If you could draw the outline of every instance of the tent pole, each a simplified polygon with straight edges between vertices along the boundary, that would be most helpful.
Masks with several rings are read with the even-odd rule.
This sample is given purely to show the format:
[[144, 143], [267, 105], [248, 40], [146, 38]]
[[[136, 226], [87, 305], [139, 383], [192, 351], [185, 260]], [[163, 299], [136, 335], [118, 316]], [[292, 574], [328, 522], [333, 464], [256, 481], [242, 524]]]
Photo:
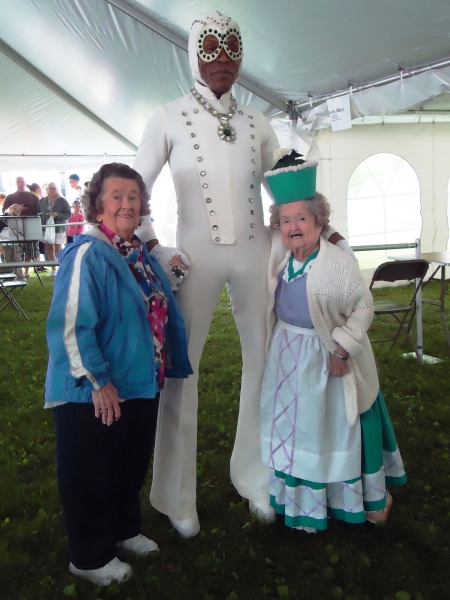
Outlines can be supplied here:
[[7, 44], [0, 40], [0, 52], [1, 52], [38, 81], [54, 93], [64, 101], [95, 123], [129, 148], [137, 153], [137, 146], [118, 132], [70, 95], [49, 78], [36, 68]]
[[[188, 53], [188, 41], [174, 33], [154, 19], [148, 16], [139, 10], [131, 6], [126, 2], [122, 0], [104, 0], [109, 4], [152, 31]], [[283, 112], [287, 112], [287, 101], [279, 98], [267, 90], [261, 87], [250, 79], [243, 75], [240, 75], [237, 83], [257, 96], [276, 107]]]

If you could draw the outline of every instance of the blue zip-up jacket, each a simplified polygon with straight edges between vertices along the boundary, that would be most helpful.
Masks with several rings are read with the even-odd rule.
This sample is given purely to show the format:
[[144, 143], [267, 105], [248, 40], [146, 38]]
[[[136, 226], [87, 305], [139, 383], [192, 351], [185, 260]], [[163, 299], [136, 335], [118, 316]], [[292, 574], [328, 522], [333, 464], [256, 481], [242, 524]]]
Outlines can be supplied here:
[[[73, 243], [67, 246], [59, 255], [60, 266], [55, 282], [54, 293], [47, 322], [47, 341], [49, 349], [49, 358], [45, 389], [45, 401], [92, 402], [92, 391], [97, 390], [110, 382], [117, 388], [120, 399], [153, 398], [157, 394], [154, 348], [146, 306], [142, 293], [125, 260], [98, 229], [93, 229], [89, 234], [76, 236]], [[185, 329], [182, 316], [166, 278], [155, 259], [149, 255], [144, 244], [144, 255], [161, 282], [169, 304], [165, 343], [166, 349], [165, 373], [167, 377], [184, 378], [193, 373], [188, 357]]]

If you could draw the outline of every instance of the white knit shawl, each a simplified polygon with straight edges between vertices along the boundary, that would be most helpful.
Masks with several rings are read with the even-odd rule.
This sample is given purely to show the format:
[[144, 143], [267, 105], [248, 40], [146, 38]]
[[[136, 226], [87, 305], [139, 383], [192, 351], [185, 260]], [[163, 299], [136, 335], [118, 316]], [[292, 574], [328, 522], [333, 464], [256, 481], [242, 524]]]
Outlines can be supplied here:
[[[372, 296], [363, 280], [361, 273], [355, 261], [341, 250], [321, 237], [319, 253], [308, 275], [306, 291], [311, 319], [315, 329], [325, 347], [332, 353], [339, 343], [349, 354], [349, 373], [343, 377], [347, 419], [350, 424], [355, 424], [358, 415], [368, 410], [375, 400], [379, 390], [379, 384], [374, 356], [367, 333], [373, 318], [373, 301]], [[280, 231], [271, 233], [272, 243], [268, 274], [269, 286], [269, 306], [267, 318], [267, 331], [266, 352], [269, 346], [275, 319], [273, 308], [275, 292], [279, 274], [285, 266], [291, 253], [282, 243]]]

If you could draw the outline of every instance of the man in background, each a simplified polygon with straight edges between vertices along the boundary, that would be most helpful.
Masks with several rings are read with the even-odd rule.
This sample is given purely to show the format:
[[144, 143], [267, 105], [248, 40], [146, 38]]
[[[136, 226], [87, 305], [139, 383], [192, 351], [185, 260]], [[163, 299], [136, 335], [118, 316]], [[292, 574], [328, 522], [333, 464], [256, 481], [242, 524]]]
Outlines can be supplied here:
[[81, 201], [82, 192], [83, 192], [82, 188], [80, 185], [80, 177], [76, 174], [71, 174], [68, 179], [71, 187], [74, 191], [75, 192], [75, 196], [72, 195], [71, 199], [73, 204], [76, 200]]
[[[35, 194], [26, 190], [26, 186], [25, 179], [21, 176], [16, 177], [16, 185], [17, 191], [7, 196], [3, 205], [3, 213], [5, 215], [11, 205], [18, 204], [21, 208], [21, 216], [37, 216], [39, 208], [39, 199]], [[39, 254], [37, 242], [25, 242], [17, 247], [12, 257], [16, 260], [20, 260], [20, 255], [24, 255], [26, 262], [39, 261]], [[28, 267], [26, 267], [24, 276], [29, 278]]]

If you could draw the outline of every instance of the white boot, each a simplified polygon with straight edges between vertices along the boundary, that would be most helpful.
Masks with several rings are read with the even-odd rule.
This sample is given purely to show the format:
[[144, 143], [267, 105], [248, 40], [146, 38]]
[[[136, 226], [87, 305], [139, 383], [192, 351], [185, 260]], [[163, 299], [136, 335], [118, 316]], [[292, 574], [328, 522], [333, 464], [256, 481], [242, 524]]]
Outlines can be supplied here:
[[187, 519], [179, 520], [169, 517], [170, 521], [172, 525], [178, 532], [183, 538], [191, 538], [196, 536], [200, 531], [200, 525], [197, 513], [193, 516]]
[[69, 566], [69, 571], [73, 574], [90, 581], [97, 585], [108, 587], [114, 579], [120, 583], [131, 577], [132, 571], [130, 565], [121, 561], [116, 557], [101, 568], [89, 570], [78, 569], [71, 562]]
[[153, 552], [159, 551], [158, 545], [153, 541], [149, 539], [141, 534], [138, 535], [123, 541], [117, 542], [117, 548], [125, 553], [134, 554], [140, 556], [145, 556]]
[[268, 523], [274, 523], [276, 520], [276, 514], [274, 508], [269, 504], [257, 502], [249, 499], [249, 509], [251, 513], [253, 513], [258, 520]]

